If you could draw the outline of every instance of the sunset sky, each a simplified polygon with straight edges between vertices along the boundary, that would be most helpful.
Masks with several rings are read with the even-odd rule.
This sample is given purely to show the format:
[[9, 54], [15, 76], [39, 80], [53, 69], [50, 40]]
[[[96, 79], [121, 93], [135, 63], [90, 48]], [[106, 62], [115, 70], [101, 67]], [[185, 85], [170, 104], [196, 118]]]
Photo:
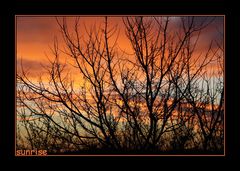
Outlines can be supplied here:
[[[219, 149], [223, 148], [224, 100], [224, 45], [225, 39], [224, 16], [195, 16], [194, 20], [188, 16], [144, 16], [144, 18], [135, 18], [129, 15], [130, 21], [122, 16], [108, 16], [107, 21], [105, 16], [15, 16], [16, 68], [16, 121], [17, 139], [19, 147], [28, 146], [32, 148], [42, 142], [45, 148], [51, 147], [45, 144], [53, 144], [52, 148], [60, 148], [55, 144], [61, 144], [60, 152], [75, 150], [90, 149], [96, 144], [96, 148], [110, 147], [114, 149], [123, 149], [127, 148], [135, 150], [142, 146], [147, 149], [173, 150], [176, 146], [172, 142], [179, 144], [179, 148], [188, 149], [202, 149], [199, 143], [203, 143], [203, 149], [208, 150], [207, 146], [209, 142], [219, 143]], [[185, 147], [187, 141], [182, 142], [182, 137], [189, 137], [189, 144]], [[79, 24], [75, 25], [78, 18], [79, 17]], [[183, 133], [183, 126], [187, 134]]]
[[[47, 56], [51, 58], [52, 54], [50, 49], [53, 45], [54, 37], [58, 39], [59, 45], [61, 49], [64, 45], [60, 30], [56, 20], [55, 16], [16, 16], [16, 52], [17, 64], [18, 70], [20, 65], [20, 60], [21, 58], [24, 69], [30, 69], [31, 74], [37, 74], [42, 73], [42, 69], [40, 64], [47, 64]], [[200, 22], [206, 18], [208, 22], [213, 19], [215, 20], [206, 28], [201, 32], [201, 35], [197, 49], [198, 49], [199, 53], [206, 50], [212, 40], [213, 41], [218, 40], [223, 41], [224, 25], [224, 16], [218, 16], [202, 17], [198, 16], [196, 19], [196, 23]], [[117, 26], [119, 34], [117, 43], [119, 48], [127, 53], [131, 53], [131, 46], [125, 34], [124, 25], [122, 21], [122, 17], [118, 16], [111, 17], [110, 15], [108, 21], [110, 26]], [[96, 25], [96, 28], [100, 28], [103, 27], [104, 21], [104, 16], [94, 16], [92, 17], [80, 16], [80, 33], [85, 34], [87, 29], [89, 31], [92, 26]], [[170, 19], [170, 23], [172, 28], [180, 27], [180, 16], [171, 16]], [[70, 31], [73, 24], [76, 16], [72, 16], [66, 18]]]

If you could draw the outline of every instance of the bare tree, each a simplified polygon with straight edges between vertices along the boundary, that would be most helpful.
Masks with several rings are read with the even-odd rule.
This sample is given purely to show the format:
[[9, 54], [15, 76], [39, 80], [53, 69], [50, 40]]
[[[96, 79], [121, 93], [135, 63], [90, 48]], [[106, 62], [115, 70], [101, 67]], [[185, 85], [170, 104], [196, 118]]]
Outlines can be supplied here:
[[[56, 37], [52, 50], [53, 59], [49, 61], [49, 65], [44, 67], [49, 79], [45, 81], [40, 77], [37, 82], [29, 79], [28, 72], [23, 68], [17, 73], [17, 115], [19, 119], [18, 148], [39, 148], [48, 149], [51, 153], [85, 151], [110, 149], [114, 152], [124, 151], [128, 152], [140, 150], [144, 152], [179, 150], [191, 149], [209, 151], [223, 148], [224, 131], [223, 126], [224, 119], [223, 110], [224, 103], [223, 94], [223, 46], [217, 42], [218, 48], [213, 48], [214, 43], [210, 43], [208, 49], [199, 55], [196, 51], [202, 31], [211, 24], [213, 20], [196, 20], [196, 17], [179, 17], [179, 22], [172, 22], [172, 17], [123, 17], [122, 21], [125, 28], [125, 34], [131, 45], [133, 54], [129, 54], [121, 51], [118, 45], [118, 26], [110, 26], [106, 16], [103, 24], [83, 30], [79, 29], [81, 18], [76, 18], [74, 26], [69, 29], [66, 18], [55, 18], [61, 32], [66, 47], [60, 48]], [[219, 63], [219, 70], [217, 79], [212, 79], [212, 75], [207, 72], [208, 65]], [[74, 83], [74, 78], [80, 78], [82, 83]], [[65, 56], [67, 62], [62, 62]], [[71, 74], [74, 69], [74, 77]]]

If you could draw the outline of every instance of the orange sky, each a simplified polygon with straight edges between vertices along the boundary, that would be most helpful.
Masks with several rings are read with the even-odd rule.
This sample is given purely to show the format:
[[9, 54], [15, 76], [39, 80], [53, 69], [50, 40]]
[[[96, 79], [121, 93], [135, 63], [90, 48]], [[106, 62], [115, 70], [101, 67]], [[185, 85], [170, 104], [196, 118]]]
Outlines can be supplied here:
[[[17, 55], [16, 53], [18, 67], [20, 63], [19, 60], [21, 58], [23, 62], [24, 67], [31, 68], [31, 72], [38, 72], [42, 70], [39, 67], [39, 63], [46, 63], [47, 60], [46, 55], [47, 54], [51, 56], [50, 48], [53, 44], [54, 37], [55, 35], [60, 43], [60, 46], [63, 46], [61, 35], [59, 28], [54, 16], [31, 16], [16, 16], [16, 31]], [[203, 51], [207, 47], [211, 40], [218, 39], [224, 39], [221, 37], [219, 37], [219, 32], [223, 32], [223, 17], [216, 17], [214, 22], [206, 29], [202, 32], [198, 49]], [[126, 51], [130, 53], [131, 47], [125, 35], [122, 21], [122, 17], [109, 17], [108, 21], [111, 26], [117, 25], [119, 29], [119, 33], [118, 44], [121, 49]], [[89, 29], [91, 25], [96, 24], [97, 28], [99, 27], [102, 22], [103, 25], [104, 17], [81, 17], [79, 22], [85, 24], [87, 29]], [[73, 24], [74, 17], [67, 17], [67, 20], [70, 25]], [[84, 24], [80, 25], [80, 30], [85, 30]], [[172, 18], [172, 23], [176, 21], [177, 17]], [[201, 20], [201, 18], [198, 19]]]
[[[25, 59], [42, 61], [41, 60], [47, 58], [43, 52], [50, 53], [49, 46], [52, 46], [55, 35], [59, 40], [60, 43], [62, 39], [60, 31], [56, 21], [55, 17], [17, 17], [16, 24], [17, 22], [17, 58], [21, 57]], [[118, 25], [119, 30], [121, 35], [118, 39], [118, 44], [123, 48], [129, 48], [129, 44], [124, 35], [124, 31], [122, 28], [122, 21], [121, 17], [109, 17], [109, 23], [113, 26]], [[80, 30], [83, 30], [84, 33], [85, 31], [84, 23], [88, 30], [90, 26], [95, 24], [98, 26], [103, 25], [104, 19], [103, 17], [80, 17]], [[75, 17], [67, 17], [67, 19], [69, 26], [73, 25]], [[71, 27], [68, 28], [71, 30]]]

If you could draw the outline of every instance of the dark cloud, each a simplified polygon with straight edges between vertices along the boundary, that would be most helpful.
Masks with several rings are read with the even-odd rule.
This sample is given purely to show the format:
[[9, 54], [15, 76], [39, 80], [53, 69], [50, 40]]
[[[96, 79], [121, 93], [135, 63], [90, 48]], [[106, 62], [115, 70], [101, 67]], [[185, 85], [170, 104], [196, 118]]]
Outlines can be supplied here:
[[40, 73], [42, 69], [41, 62], [39, 61], [33, 60], [35, 59], [31, 60], [23, 58], [17, 58], [16, 62], [17, 72], [21, 72], [22, 68], [26, 71], [27, 69], [29, 73]]
[[53, 35], [58, 33], [56, 21], [54, 17], [17, 17], [17, 37], [18, 41], [26, 43], [28, 42], [33, 43], [35, 42], [40, 43], [44, 43], [49, 42], [49, 38], [52, 37], [52, 38], [55, 36]]

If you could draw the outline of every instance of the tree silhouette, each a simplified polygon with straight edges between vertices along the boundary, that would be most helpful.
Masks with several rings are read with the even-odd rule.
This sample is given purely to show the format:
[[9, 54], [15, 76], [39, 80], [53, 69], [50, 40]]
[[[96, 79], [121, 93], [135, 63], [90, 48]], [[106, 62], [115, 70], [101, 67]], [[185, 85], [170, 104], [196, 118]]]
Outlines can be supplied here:
[[[59, 43], [56, 37], [52, 49], [52, 60], [49, 59], [49, 65], [44, 67], [48, 76], [46, 81], [39, 77], [37, 82], [30, 79], [28, 72], [22, 67], [17, 74], [17, 117], [22, 118], [16, 122], [18, 126], [17, 137], [17, 149], [45, 149], [54, 154], [76, 152], [77, 154], [94, 152], [98, 150], [102, 153], [127, 153], [131, 152], [152, 153], [193, 150], [197, 152], [223, 152], [224, 144], [224, 114], [223, 57], [224, 49], [221, 41], [214, 40], [209, 43], [209, 48], [197, 54], [198, 45], [201, 34], [214, 21], [206, 17], [200, 20], [196, 17], [179, 17], [178, 28], [171, 17], [140, 17], [122, 17], [126, 36], [131, 46], [133, 54], [129, 54], [121, 50], [118, 45], [118, 27], [109, 24], [108, 17], [104, 17], [104, 22], [98, 28], [94, 26], [84, 30], [80, 29], [81, 18], [76, 17], [74, 26], [69, 28], [66, 18], [56, 18], [56, 22], [60, 28], [65, 47], [59, 49]], [[219, 65], [212, 72], [208, 71], [212, 64]], [[75, 78], [80, 78], [82, 83], [76, 83]], [[76, 71], [72, 77], [71, 70]], [[67, 59], [64, 63], [63, 56]]]

